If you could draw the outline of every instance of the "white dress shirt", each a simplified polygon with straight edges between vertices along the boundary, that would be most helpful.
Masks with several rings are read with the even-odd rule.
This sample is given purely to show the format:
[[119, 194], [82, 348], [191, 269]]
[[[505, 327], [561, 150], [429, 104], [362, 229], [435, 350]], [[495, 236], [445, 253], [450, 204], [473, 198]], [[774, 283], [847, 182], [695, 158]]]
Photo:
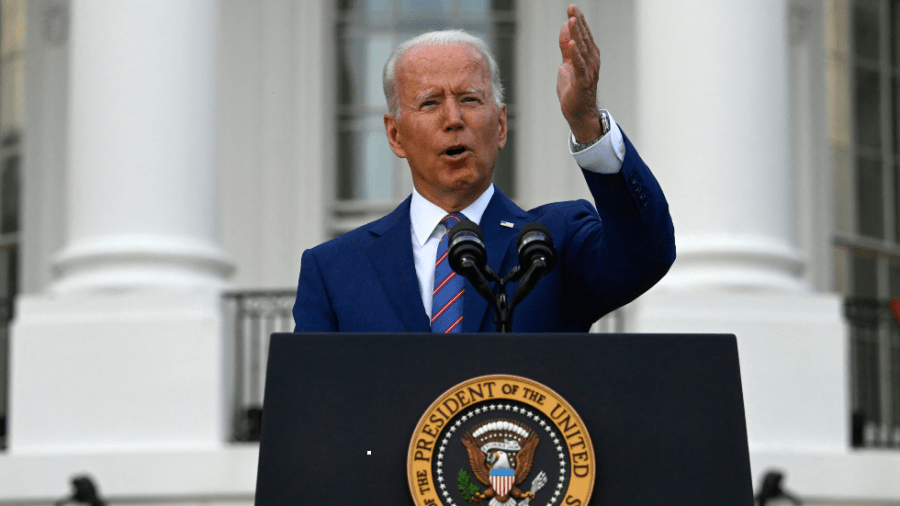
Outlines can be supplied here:
[[[426, 199], [413, 188], [410, 209], [412, 245], [416, 271], [423, 304], [426, 313], [431, 319], [436, 254], [439, 243], [446, 230], [441, 222], [448, 213], [440, 207]], [[569, 133], [569, 149], [577, 164], [583, 169], [594, 172], [608, 174], [616, 173], [621, 169], [626, 151], [621, 131], [610, 114], [610, 128], [609, 132], [587, 148], [576, 152], [574, 136]], [[461, 211], [468, 219], [479, 224], [495, 190], [491, 184], [488, 189], [470, 205]]]

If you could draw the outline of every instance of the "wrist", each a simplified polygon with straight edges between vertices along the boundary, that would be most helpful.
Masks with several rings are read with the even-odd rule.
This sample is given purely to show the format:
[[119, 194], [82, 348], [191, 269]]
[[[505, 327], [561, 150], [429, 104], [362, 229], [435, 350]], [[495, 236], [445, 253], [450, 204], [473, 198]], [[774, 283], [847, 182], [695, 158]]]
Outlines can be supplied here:
[[610, 129], [610, 123], [608, 114], [604, 111], [599, 111], [596, 117], [581, 125], [569, 124], [576, 144], [585, 146], [593, 144], [608, 133]]

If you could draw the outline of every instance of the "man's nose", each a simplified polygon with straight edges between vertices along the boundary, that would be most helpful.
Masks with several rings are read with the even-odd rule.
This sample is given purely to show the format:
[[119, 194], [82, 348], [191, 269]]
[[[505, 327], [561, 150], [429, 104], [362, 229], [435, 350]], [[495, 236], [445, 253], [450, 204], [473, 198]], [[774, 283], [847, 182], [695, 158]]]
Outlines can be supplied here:
[[464, 125], [462, 117], [460, 105], [454, 100], [447, 100], [444, 104], [444, 127], [446, 131], [461, 129]]

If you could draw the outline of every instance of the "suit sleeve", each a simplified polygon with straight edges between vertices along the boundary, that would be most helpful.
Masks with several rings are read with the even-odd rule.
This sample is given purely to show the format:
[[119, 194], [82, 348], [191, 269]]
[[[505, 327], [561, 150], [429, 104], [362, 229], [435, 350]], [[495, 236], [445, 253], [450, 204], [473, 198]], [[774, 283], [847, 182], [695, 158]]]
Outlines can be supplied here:
[[313, 250], [306, 250], [302, 256], [299, 282], [296, 300], [293, 309], [295, 324], [294, 332], [334, 332], [338, 331], [337, 321], [331, 305], [324, 280]]
[[585, 211], [578, 213], [570, 224], [570, 242], [565, 255], [565, 268], [575, 270], [564, 277], [572, 282], [570, 288], [582, 304], [585, 319], [594, 321], [609, 312], [630, 302], [649, 289], [665, 275], [675, 259], [674, 229], [667, 202], [656, 179], [623, 133], [627, 151], [620, 171], [611, 175], [582, 170], [595, 201], [596, 212], [585, 202]]

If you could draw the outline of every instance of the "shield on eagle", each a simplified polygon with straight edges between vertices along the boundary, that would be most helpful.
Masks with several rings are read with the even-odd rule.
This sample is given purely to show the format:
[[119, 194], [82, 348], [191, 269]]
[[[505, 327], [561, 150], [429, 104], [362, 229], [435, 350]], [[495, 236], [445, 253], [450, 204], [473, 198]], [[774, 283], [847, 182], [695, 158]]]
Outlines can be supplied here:
[[491, 469], [489, 477], [491, 485], [496, 492], [498, 496], [502, 497], [507, 495], [514, 484], [515, 478], [515, 472], [511, 469]]

